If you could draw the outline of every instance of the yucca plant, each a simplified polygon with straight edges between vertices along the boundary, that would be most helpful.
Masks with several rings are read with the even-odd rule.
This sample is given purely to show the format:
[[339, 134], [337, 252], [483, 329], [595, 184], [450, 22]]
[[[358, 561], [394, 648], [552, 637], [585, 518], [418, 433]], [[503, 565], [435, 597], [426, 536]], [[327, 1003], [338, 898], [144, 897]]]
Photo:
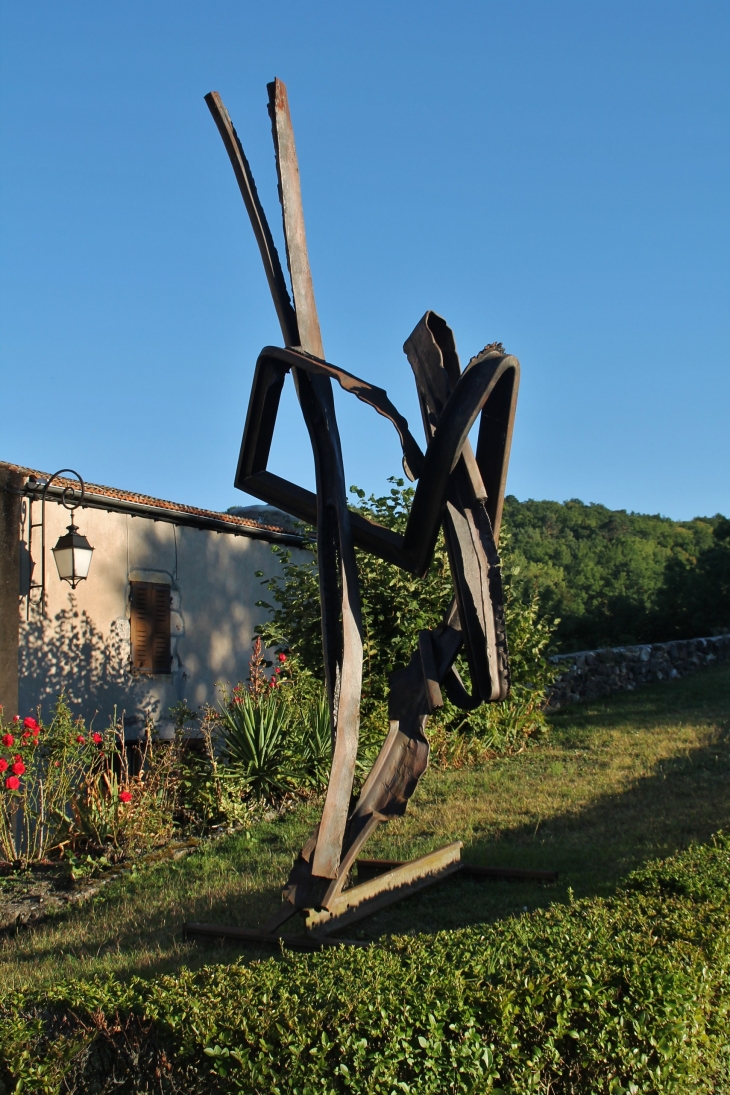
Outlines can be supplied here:
[[288, 745], [287, 736], [289, 714], [287, 706], [274, 691], [257, 698], [246, 690], [236, 690], [232, 698], [221, 705], [220, 738], [226, 763], [218, 768], [219, 775], [225, 781], [232, 781], [259, 801], [270, 802], [277, 800], [293, 788], [295, 781], [292, 774], [291, 754]]
[[297, 763], [297, 773], [305, 785], [320, 791], [327, 785], [332, 761], [332, 737], [330, 713], [326, 696], [323, 691], [319, 698], [302, 707], [300, 712]]

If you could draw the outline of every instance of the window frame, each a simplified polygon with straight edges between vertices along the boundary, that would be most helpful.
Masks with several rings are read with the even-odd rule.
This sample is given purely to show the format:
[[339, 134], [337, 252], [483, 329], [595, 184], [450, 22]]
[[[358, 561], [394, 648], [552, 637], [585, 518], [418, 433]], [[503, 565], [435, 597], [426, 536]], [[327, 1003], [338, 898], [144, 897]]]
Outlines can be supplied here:
[[[130, 666], [133, 674], [148, 676], [168, 676], [172, 673], [171, 628], [171, 587], [166, 583], [130, 580]], [[145, 649], [144, 659], [139, 656], [140, 645]]]

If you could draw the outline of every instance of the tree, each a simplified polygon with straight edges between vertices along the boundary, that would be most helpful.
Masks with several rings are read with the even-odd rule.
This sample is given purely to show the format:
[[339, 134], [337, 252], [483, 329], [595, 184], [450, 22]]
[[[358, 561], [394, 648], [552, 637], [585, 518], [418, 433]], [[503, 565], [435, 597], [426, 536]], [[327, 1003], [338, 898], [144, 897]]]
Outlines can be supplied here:
[[721, 517], [713, 529], [713, 542], [694, 558], [676, 556], [668, 562], [658, 602], [657, 614], [666, 639], [717, 634], [730, 629], [730, 520]]
[[[711, 605], [693, 615], [683, 610], [676, 619], [672, 619], [676, 582], [688, 582], [703, 552], [717, 545], [712, 529], [724, 520], [720, 515], [680, 523], [657, 515], [646, 515], [610, 510], [598, 504], [587, 505], [576, 499], [563, 503], [531, 500], [522, 502], [509, 495], [505, 501], [505, 516], [512, 534], [511, 564], [515, 573], [512, 593], [526, 604], [537, 591], [544, 614], [561, 617], [555, 640], [561, 652], [708, 634], [718, 622]], [[724, 626], [730, 625], [730, 616], [726, 612]]]

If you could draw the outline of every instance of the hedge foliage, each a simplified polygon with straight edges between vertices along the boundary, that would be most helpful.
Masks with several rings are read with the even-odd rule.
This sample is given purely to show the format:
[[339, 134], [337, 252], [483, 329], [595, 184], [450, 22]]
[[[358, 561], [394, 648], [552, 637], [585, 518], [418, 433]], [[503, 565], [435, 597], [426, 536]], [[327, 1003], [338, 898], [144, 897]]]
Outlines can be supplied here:
[[5, 1091], [149, 1092], [398, 1093], [496, 1092], [525, 1093], [720, 1093], [730, 1091], [730, 838], [719, 835], [711, 844], [692, 848], [630, 876], [625, 888], [610, 899], [582, 899], [490, 925], [426, 936], [397, 937], [366, 949], [339, 949], [312, 955], [289, 953], [262, 962], [209, 967], [151, 980], [76, 982], [59, 985], [42, 999], [30, 992], [5, 997], [0, 1028]]

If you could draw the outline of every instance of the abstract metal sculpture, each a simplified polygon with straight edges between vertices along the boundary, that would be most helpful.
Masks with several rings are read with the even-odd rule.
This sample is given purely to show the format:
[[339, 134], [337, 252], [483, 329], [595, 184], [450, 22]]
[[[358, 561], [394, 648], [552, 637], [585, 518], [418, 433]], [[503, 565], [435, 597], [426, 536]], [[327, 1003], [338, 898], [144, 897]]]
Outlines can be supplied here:
[[[268, 88], [292, 300], [244, 151], [218, 93], [205, 96], [228, 152], [259, 248], [286, 346], [264, 348], [257, 361], [235, 481], [236, 486], [316, 527], [325, 675], [332, 720], [333, 760], [321, 821], [301, 851], [288, 880], [281, 912], [261, 932], [188, 925], [189, 932], [265, 939], [276, 938], [280, 924], [305, 909], [310, 933], [318, 938], [460, 868], [460, 842], [348, 889], [349, 876], [364, 843], [380, 823], [403, 814], [428, 763], [429, 745], [425, 732], [428, 715], [442, 704], [442, 688], [453, 703], [466, 710], [505, 698], [510, 688], [499, 559], [497, 550], [520, 367], [498, 344], [488, 346], [461, 370], [452, 332], [441, 317], [428, 311], [403, 346], [415, 376], [426, 439], [425, 454], [385, 391], [325, 361], [308, 258], [294, 138], [285, 85], [277, 79]], [[422, 578], [426, 574], [441, 527], [445, 537], [455, 594], [450, 610], [438, 628], [421, 631], [410, 663], [389, 677], [389, 733], [355, 803], [351, 801], [358, 742], [362, 665], [362, 630], [355, 546]], [[389, 420], [398, 432], [406, 475], [418, 484], [403, 536], [348, 510], [342, 455], [333, 399], [332, 380]], [[283, 383], [291, 373], [313, 449], [317, 495], [266, 471]], [[463, 648], [469, 668], [472, 692], [467, 691], [453, 663]], [[478, 442], [474, 453], [467, 436], [479, 416]]]

